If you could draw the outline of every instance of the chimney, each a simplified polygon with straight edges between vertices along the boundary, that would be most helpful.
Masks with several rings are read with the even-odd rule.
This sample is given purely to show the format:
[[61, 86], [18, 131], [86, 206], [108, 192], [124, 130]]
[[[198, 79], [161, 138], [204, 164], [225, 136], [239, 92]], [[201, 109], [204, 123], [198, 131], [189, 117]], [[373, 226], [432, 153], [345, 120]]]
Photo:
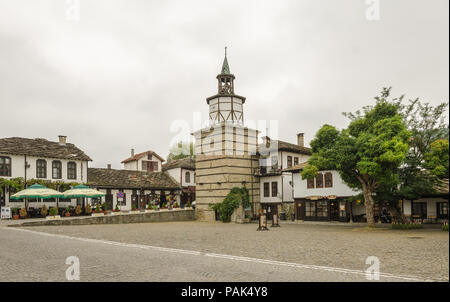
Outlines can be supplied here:
[[62, 145], [66, 145], [66, 140], [67, 136], [61, 135], [57, 136], [59, 137], [59, 144]]
[[297, 142], [299, 146], [304, 147], [304, 133], [301, 133], [297, 134]]
[[135, 151], [133, 147], [131, 150], [131, 156], [132, 158], [135, 154]]
[[107, 164], [107, 169], [111, 169], [111, 164]]
[[265, 136], [261, 139], [263, 139], [263, 143], [267, 149], [268, 148], [270, 147], [270, 137], [266, 136]]

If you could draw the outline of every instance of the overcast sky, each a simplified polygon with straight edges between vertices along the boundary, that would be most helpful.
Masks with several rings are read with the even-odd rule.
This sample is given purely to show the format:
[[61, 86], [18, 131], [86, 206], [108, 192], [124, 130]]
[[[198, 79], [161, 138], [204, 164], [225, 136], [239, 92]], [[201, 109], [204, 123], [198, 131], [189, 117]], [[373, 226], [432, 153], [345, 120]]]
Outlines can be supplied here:
[[192, 124], [193, 112], [198, 111], [206, 117], [208, 110], [205, 98], [217, 93], [216, 76], [220, 70], [226, 44], [231, 71], [236, 76], [234, 92], [247, 98], [244, 108], [246, 120], [279, 120], [279, 138], [294, 143], [298, 132], [304, 132], [307, 145], [321, 125], [328, 123], [341, 128], [347, 126], [347, 119], [340, 114], [344, 111], [353, 111], [371, 103], [383, 86], [393, 86], [393, 94], [416, 98], [435, 104], [449, 100], [449, 0], [380, 0], [380, 20], [368, 21], [365, 12], [370, 7], [365, 0], [294, 0], [290, 1], [230, 0], [212, 1], [80, 0], [79, 21], [74, 20], [73, 0], [0, 0], [0, 137], [40, 137], [56, 141], [59, 134], [68, 135], [68, 141], [77, 145], [94, 160], [89, 166], [105, 167], [108, 162], [118, 169], [133, 147], [138, 153], [151, 149], [166, 158], [173, 135], [169, 128], [174, 120], [183, 119]]

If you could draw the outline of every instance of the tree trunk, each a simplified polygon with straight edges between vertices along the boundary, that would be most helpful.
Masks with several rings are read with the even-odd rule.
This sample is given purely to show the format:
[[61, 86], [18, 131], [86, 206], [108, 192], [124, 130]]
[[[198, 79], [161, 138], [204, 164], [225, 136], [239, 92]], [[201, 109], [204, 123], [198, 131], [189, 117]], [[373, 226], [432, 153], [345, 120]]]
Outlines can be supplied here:
[[368, 227], [375, 227], [374, 210], [374, 201], [372, 195], [371, 189], [366, 185], [368, 184], [363, 183], [363, 193], [365, 201], [366, 218], [367, 220]]

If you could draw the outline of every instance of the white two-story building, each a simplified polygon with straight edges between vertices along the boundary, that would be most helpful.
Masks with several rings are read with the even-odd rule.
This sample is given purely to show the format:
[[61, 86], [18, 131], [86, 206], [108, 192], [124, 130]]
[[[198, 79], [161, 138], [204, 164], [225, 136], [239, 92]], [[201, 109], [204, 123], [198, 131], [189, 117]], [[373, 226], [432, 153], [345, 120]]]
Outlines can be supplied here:
[[[365, 207], [361, 200], [353, 201], [353, 197], [360, 194], [362, 191], [352, 189], [344, 183], [337, 171], [319, 171], [317, 176], [313, 179], [302, 179], [301, 172], [306, 165], [306, 162], [284, 170], [283, 171], [292, 173], [293, 193], [293, 197], [295, 201], [295, 214], [296, 220], [305, 221], [338, 221], [347, 222], [352, 221], [365, 222]], [[401, 209], [406, 219], [413, 221], [418, 220], [425, 223], [430, 223], [448, 221], [449, 218], [448, 203], [449, 181], [446, 179], [441, 181], [434, 194], [424, 195], [420, 199], [412, 200], [401, 200]], [[374, 209], [375, 218], [379, 223], [383, 208], [388, 209], [388, 205], [381, 201], [375, 202]]]
[[305, 221], [341, 221], [345, 222], [350, 221], [351, 218], [365, 214], [365, 209], [363, 205], [357, 202], [352, 202], [348, 201], [349, 197], [357, 196], [360, 192], [354, 191], [343, 182], [338, 172], [333, 170], [327, 171], [319, 171], [317, 176], [313, 179], [302, 179], [301, 172], [307, 164], [306, 162], [284, 170], [292, 173], [293, 195], [295, 202], [295, 216], [296, 220]]
[[311, 150], [304, 146], [304, 136], [302, 132], [297, 135], [297, 145], [279, 140], [273, 140], [268, 137], [263, 137], [263, 144], [259, 145], [260, 161], [260, 165], [256, 170], [255, 174], [259, 176], [260, 182], [260, 197], [261, 207], [266, 210], [269, 220], [273, 214], [278, 214], [280, 205], [285, 204], [292, 206], [294, 202], [292, 178], [292, 172], [283, 170], [298, 165], [307, 161], [311, 155]]
[[[66, 136], [59, 136], [59, 142], [48, 141], [42, 138], [32, 139], [15, 137], [11, 138], [4, 138], [0, 139], [0, 178], [9, 179], [21, 178], [25, 182], [35, 179], [47, 182], [80, 183], [87, 183], [88, 163], [92, 159], [72, 143], [66, 143]], [[13, 188], [5, 187], [0, 189], [0, 205], [15, 208], [23, 207], [26, 201], [20, 200], [10, 200], [10, 196], [17, 192]], [[59, 205], [61, 207], [76, 205], [76, 199], [71, 200], [63, 199]], [[55, 206], [56, 200], [50, 199], [45, 201], [46, 206]], [[37, 204], [37, 200], [29, 200], [29, 207], [33, 207]]]

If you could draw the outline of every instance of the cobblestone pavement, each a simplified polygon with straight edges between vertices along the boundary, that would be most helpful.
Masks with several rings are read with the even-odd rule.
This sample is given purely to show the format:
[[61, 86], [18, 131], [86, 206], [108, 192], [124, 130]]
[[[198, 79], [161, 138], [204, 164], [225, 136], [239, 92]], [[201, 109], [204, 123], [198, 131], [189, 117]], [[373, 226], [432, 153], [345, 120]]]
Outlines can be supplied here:
[[[370, 231], [360, 226], [316, 224], [283, 224], [281, 228], [272, 228], [266, 232], [257, 232], [255, 224], [236, 224], [185, 222], [162, 223], [42, 227], [22, 228], [0, 227], [0, 281], [63, 281], [65, 277], [65, 258], [72, 255], [80, 257], [82, 281], [366, 281], [364, 272], [368, 266], [365, 262], [368, 255], [380, 258], [381, 281], [408, 281], [408, 279], [388, 276], [414, 276], [418, 279], [449, 280], [449, 234], [436, 229], [401, 231], [385, 229]], [[181, 250], [158, 249], [154, 247], [172, 248]], [[96, 239], [88, 242], [82, 238]], [[305, 265], [313, 265], [322, 267], [309, 267]], [[236, 257], [252, 257], [247, 259]]]

